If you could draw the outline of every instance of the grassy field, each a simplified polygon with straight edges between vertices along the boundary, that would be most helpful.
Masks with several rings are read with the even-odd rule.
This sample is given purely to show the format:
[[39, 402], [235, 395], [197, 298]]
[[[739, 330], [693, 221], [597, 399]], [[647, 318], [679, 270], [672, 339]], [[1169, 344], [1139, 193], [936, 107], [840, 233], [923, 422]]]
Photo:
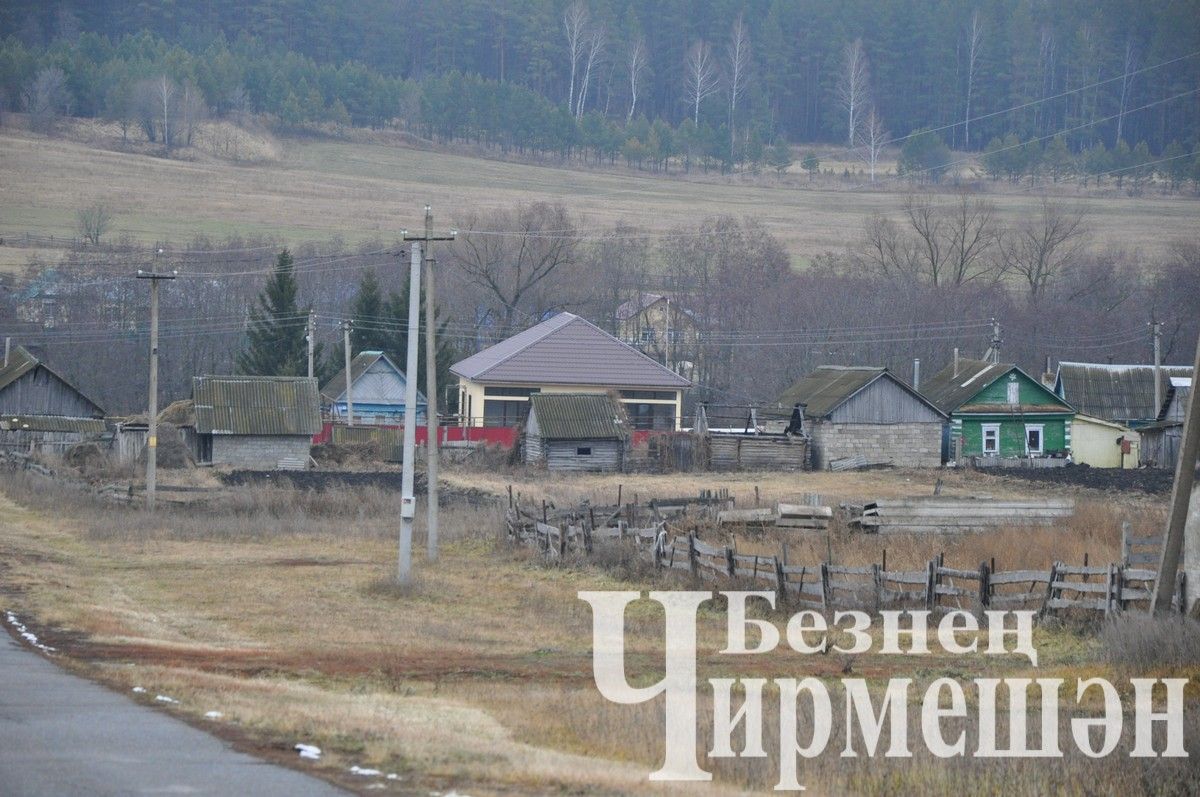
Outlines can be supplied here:
[[[97, 503], [40, 478], [0, 476], [0, 601], [62, 652], [57, 659], [126, 692], [136, 685], [181, 701], [168, 709], [264, 757], [299, 765], [292, 745], [314, 743], [327, 751], [314, 771], [356, 789], [384, 787], [392, 793], [534, 794], [733, 793], [771, 789], [771, 762], [743, 760], [718, 765], [716, 783], [704, 788], [651, 786], [645, 778], [661, 756], [661, 708], [608, 704], [591, 683], [590, 612], [575, 592], [585, 589], [646, 589], [665, 581], [649, 572], [617, 574], [583, 562], [554, 568], [497, 540], [499, 516], [493, 509], [449, 508], [443, 512], [446, 544], [436, 567], [418, 556], [416, 585], [400, 590], [389, 583], [395, 554], [395, 496], [374, 490], [300, 494], [280, 487], [238, 491], [215, 507], [168, 507], [157, 516]], [[814, 794], [1186, 794], [1200, 779], [1190, 761], [1132, 762], [1122, 754], [1103, 761], [937, 762], [838, 759], [835, 729], [832, 752], [806, 766], [806, 781]], [[918, 661], [883, 655], [806, 657], [786, 650], [747, 663], [719, 656], [724, 618], [705, 609], [700, 624], [700, 677], [812, 675], [833, 681], [849, 668], [872, 683], [893, 676], [970, 678], [986, 673], [1035, 677], [1115, 676], [1120, 669], [1097, 636], [1049, 626], [1038, 631], [1039, 668], [1018, 657], [954, 657], [939, 651]], [[1116, 555], [1120, 519], [1129, 515], [1149, 528], [1161, 519], [1163, 500], [1082, 495], [1080, 515], [1064, 528], [940, 538], [888, 538], [889, 562], [921, 562], [940, 550], [956, 565], [996, 555], [1006, 567], [1044, 566], [1052, 559], [1106, 561]], [[757, 485], [764, 501], [818, 492], [832, 499], [929, 494], [937, 473], [896, 471], [849, 474], [766, 474], [636, 477], [644, 499], [725, 485], [745, 504]], [[611, 499], [617, 483], [634, 490], [630, 476], [572, 480], [450, 471], [450, 483], [502, 493], [509, 483], [526, 497], [563, 502]], [[627, 618], [629, 678], [647, 683], [661, 671], [661, 615], [641, 606]], [[1050, 492], [971, 474], [948, 474], [942, 488], [949, 495]], [[833, 555], [842, 563], [878, 561], [879, 539], [837, 538]], [[1138, 675], [1177, 672], [1179, 666], [1151, 653]], [[349, 775], [350, 766], [376, 767], [396, 780]], [[820, 556], [821, 542], [793, 547], [797, 560]]]
[[[532, 201], [560, 202], [582, 214], [586, 227], [607, 226], [619, 221], [655, 230], [694, 225], [704, 217], [725, 213], [756, 218], [784, 242], [798, 266], [825, 250], [841, 251], [859, 237], [864, 219], [873, 212], [894, 212], [900, 207], [907, 184], [889, 183], [887, 190], [814, 183], [793, 175], [783, 184], [771, 177], [664, 178], [629, 170], [591, 171], [520, 164], [378, 144], [310, 140], [279, 142], [277, 159], [255, 165], [241, 165], [209, 157], [187, 162], [119, 151], [64, 139], [49, 139], [9, 130], [0, 132], [0, 169], [5, 186], [0, 195], [0, 232], [73, 235], [76, 209], [101, 197], [121, 211], [113, 228], [143, 240], [190, 241], [195, 235], [269, 235], [291, 242], [340, 236], [349, 241], [394, 237], [399, 229], [418, 224], [423, 204], [432, 203], [441, 222], [455, 224], [469, 211]], [[1087, 197], [1095, 245], [1118, 244], [1149, 256], [1161, 254], [1174, 241], [1193, 232], [1200, 215], [1200, 201], [1175, 198]], [[1030, 191], [997, 193], [994, 197], [1002, 217], [1009, 221], [1035, 208], [1038, 198]], [[14, 259], [10, 252], [0, 263], [8, 266]]]

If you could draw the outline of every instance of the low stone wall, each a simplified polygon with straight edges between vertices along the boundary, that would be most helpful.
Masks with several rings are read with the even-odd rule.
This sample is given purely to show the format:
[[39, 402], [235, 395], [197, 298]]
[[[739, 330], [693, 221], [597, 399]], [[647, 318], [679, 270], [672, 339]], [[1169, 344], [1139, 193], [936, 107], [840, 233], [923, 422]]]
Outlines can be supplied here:
[[942, 425], [933, 423], [875, 424], [840, 424], [829, 422], [814, 422], [809, 428], [814, 448], [813, 469], [826, 469], [831, 460], [860, 455], [870, 464], [890, 464], [900, 467], [937, 467], [941, 465], [941, 445]]

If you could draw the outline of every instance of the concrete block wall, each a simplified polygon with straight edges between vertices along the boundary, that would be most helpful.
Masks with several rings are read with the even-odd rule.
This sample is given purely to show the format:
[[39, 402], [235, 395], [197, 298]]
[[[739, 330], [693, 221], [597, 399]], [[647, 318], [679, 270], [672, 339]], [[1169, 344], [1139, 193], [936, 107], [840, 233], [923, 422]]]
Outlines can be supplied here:
[[937, 467], [941, 465], [941, 445], [942, 425], [930, 423], [874, 424], [840, 424], [829, 422], [813, 422], [809, 428], [814, 448], [813, 468], [825, 469], [831, 460], [862, 454], [870, 463], [887, 462], [900, 467]]
[[306, 462], [311, 450], [311, 438], [307, 436], [281, 435], [213, 435], [212, 461], [214, 465], [227, 465], [237, 467], [260, 469], [276, 469], [282, 459], [295, 459]]

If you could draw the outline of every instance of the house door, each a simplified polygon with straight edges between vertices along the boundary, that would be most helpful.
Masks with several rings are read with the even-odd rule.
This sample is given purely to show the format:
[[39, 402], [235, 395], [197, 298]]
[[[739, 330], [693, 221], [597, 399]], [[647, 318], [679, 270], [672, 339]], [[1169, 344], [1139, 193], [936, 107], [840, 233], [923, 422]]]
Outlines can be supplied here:
[[1044, 452], [1044, 425], [1040, 424], [1025, 424], [1025, 452], [1027, 456], [1041, 456]]

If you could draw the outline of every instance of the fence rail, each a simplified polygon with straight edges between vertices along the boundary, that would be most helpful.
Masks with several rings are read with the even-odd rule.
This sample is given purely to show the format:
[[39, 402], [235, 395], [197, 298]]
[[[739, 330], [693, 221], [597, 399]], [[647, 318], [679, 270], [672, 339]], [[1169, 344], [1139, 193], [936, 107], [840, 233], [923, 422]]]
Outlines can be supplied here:
[[[712, 544], [698, 538], [697, 532], [675, 533], [670, 524], [693, 508], [711, 520], [729, 519], [731, 510], [707, 497], [671, 499], [669, 517], [656, 501], [646, 508], [634, 504], [601, 508], [586, 505], [572, 509], [528, 508], [510, 493], [505, 522], [509, 541], [537, 547], [551, 560], [560, 561], [570, 554], [591, 556], [599, 545], [628, 545], [659, 570], [687, 571], [693, 578], [723, 585], [774, 590], [780, 605], [825, 611], [844, 609], [922, 608], [931, 611], [1005, 609], [1036, 609], [1040, 616], [1059, 611], [1096, 612], [1107, 616], [1132, 608], [1148, 607], [1157, 572], [1116, 563], [1096, 567], [1055, 562], [1048, 570], [993, 571], [986, 561], [973, 569], [949, 567], [940, 554], [919, 570], [886, 570], [886, 564], [848, 566], [823, 562], [802, 565], [787, 561], [786, 547], [777, 555], [739, 553], [734, 546]], [[1186, 576], [1179, 572], [1171, 606], [1180, 612], [1186, 604]]]

